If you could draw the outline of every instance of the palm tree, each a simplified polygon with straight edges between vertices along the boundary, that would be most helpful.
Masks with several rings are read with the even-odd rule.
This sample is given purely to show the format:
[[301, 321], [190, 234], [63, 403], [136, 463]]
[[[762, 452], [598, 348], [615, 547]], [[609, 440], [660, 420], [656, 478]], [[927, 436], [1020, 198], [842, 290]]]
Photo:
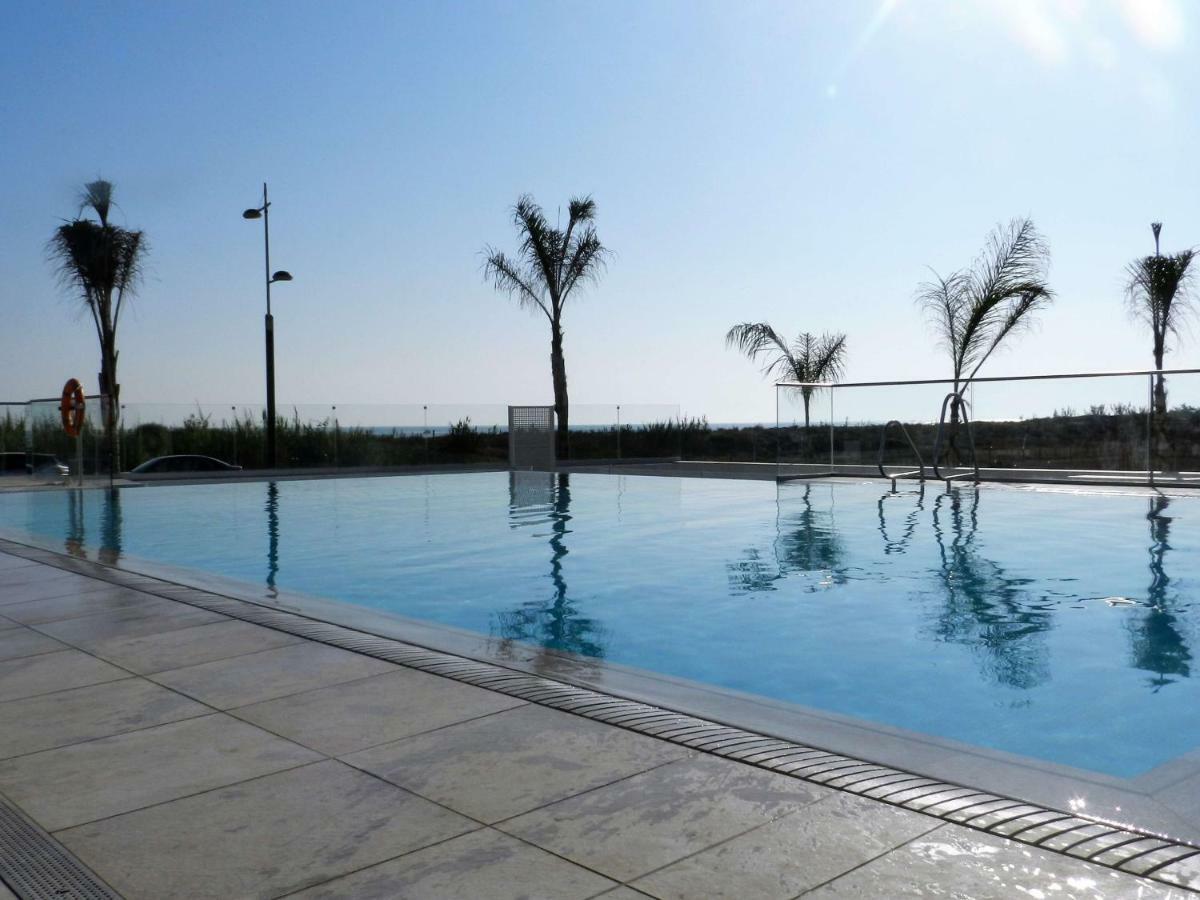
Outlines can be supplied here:
[[[752, 360], [765, 355], [764, 375], [791, 379], [798, 382], [833, 382], [843, 376], [847, 351], [846, 335], [841, 333], [824, 333], [819, 338], [808, 332], [801, 333], [790, 346], [767, 322], [735, 324], [726, 334], [726, 346], [736, 348]], [[810, 421], [810, 402], [818, 387], [801, 387], [800, 391], [803, 400], [806, 429]]]
[[[119, 464], [118, 428], [120, 386], [117, 380], [117, 332], [124, 299], [135, 292], [148, 246], [142, 231], [126, 229], [110, 223], [109, 214], [112, 207], [113, 184], [104, 180], [97, 180], [85, 185], [77, 219], [65, 222], [57, 228], [48, 245], [48, 252], [63, 285], [75, 291], [92, 316], [101, 350], [100, 391], [107, 399], [104, 426], [110, 454], [110, 464]], [[81, 217], [88, 208], [96, 215], [96, 220]]]
[[1045, 283], [1050, 251], [1031, 220], [1023, 217], [993, 230], [983, 251], [970, 267], [941, 276], [934, 272], [934, 280], [918, 286], [917, 301], [926, 311], [931, 325], [952, 360], [954, 397], [950, 407], [950, 453], [956, 456], [955, 437], [960, 417], [961, 394], [994, 351], [1009, 337], [1031, 325], [1034, 314], [1050, 304], [1054, 296]]
[[[1141, 258], [1128, 265], [1127, 296], [1130, 312], [1147, 323], [1152, 331], [1155, 369], [1162, 370], [1167, 338], [1172, 334], [1178, 336], [1181, 325], [1191, 311], [1190, 295], [1191, 267], [1195, 251], [1186, 250], [1173, 255], [1160, 255], [1159, 240], [1162, 223], [1156, 222], [1151, 225], [1155, 243], [1155, 255]], [[1156, 378], [1154, 390], [1154, 412], [1159, 416], [1165, 416], [1167, 410], [1165, 380], [1161, 372]]]
[[522, 307], [545, 314], [551, 326], [551, 366], [557, 427], [558, 456], [566, 458], [568, 451], [569, 404], [563, 344], [562, 316], [566, 302], [579, 285], [600, 278], [608, 252], [598, 237], [594, 224], [596, 204], [590, 196], [573, 198], [568, 205], [568, 222], [565, 230], [549, 226], [542, 209], [529, 195], [522, 195], [513, 209], [513, 220], [521, 238], [521, 244], [514, 258], [490, 247], [486, 248], [485, 276], [496, 288], [516, 297]]

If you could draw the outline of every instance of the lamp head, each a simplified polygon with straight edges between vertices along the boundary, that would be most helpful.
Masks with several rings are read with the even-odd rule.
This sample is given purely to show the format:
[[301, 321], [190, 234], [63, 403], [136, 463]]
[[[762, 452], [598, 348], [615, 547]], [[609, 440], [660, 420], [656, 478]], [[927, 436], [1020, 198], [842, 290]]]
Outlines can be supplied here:
[[272, 282], [285, 282], [293, 280], [293, 276], [288, 272], [284, 270], [279, 270], [274, 273], [271, 279]]
[[243, 218], [250, 220], [260, 218], [262, 214], [261, 210], [256, 208], [252, 208], [250, 209], [246, 209], [243, 213]]

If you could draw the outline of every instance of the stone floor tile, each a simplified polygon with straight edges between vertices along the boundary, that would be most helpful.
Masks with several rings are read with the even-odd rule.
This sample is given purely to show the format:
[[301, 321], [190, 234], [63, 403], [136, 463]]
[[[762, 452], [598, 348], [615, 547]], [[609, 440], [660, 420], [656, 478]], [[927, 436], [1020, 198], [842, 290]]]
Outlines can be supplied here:
[[117, 586], [108, 586], [103, 589], [22, 603], [5, 605], [3, 614], [7, 618], [26, 625], [31, 625], [110, 612], [116, 610], [136, 608], [146, 612], [163, 611], [177, 605], [152, 595]]
[[304, 642], [303, 638], [238, 620], [227, 619], [214, 623], [197, 625], [160, 633], [130, 637], [117, 637], [92, 643], [88, 652], [140, 674], [149, 674]]
[[586, 900], [615, 886], [612, 881], [492, 829], [482, 829], [293, 895], [298, 900], [460, 900], [464, 898], [486, 898], [490, 900]]
[[1158, 870], [1155, 875], [1171, 882], [1188, 888], [1193, 891], [1200, 891], [1200, 855], [1194, 855], [1168, 865]]
[[129, 673], [80, 651], [71, 648], [60, 651], [19, 658], [0, 662], [0, 702], [34, 696], [51, 692], [130, 677]]
[[192, 900], [276, 897], [350, 873], [478, 828], [473, 822], [336, 761], [325, 761], [57, 833], [56, 837], [129, 900]]
[[364, 679], [309, 691], [236, 709], [233, 714], [328, 755], [335, 756], [522, 705], [524, 701], [440, 677], [409, 669], [400, 669]]
[[20, 569], [15, 573], [3, 573], [0, 577], [0, 610], [9, 605], [97, 591], [102, 591], [112, 587], [110, 583], [56, 570], [52, 574], [44, 575], [39, 572], [28, 580], [17, 582], [11, 580], [14, 575], [23, 576], [27, 570]]
[[662, 900], [689, 900], [697, 897], [720, 898], [754, 897], [758, 900], [787, 900], [941, 825], [939, 820], [841, 792], [637, 880], [633, 886]]
[[0, 661], [36, 655], [43, 653], [71, 649], [64, 644], [38, 632], [23, 627], [15, 626], [10, 629], [0, 631]]
[[689, 755], [688, 749], [544, 707], [530, 705], [346, 756], [348, 762], [481, 821], [496, 822]]
[[162, 606], [122, 608], [106, 612], [40, 624], [36, 629], [67, 643], [87, 649], [107, 640], [142, 636], [228, 620], [225, 616], [183, 604], [162, 600]]
[[157, 673], [152, 679], [211, 705], [224, 709], [242, 706], [334, 684], [356, 680], [399, 668], [391, 663], [326, 645], [306, 642], [305, 643]]
[[300, 765], [321, 758], [312, 751], [222, 714], [214, 714], [46, 751], [0, 762], [0, 790], [50, 832]]
[[960, 897], [975, 900], [1010, 900], [1015, 897], [1043, 897], [1058, 900], [1104, 900], [1128, 897], [1140, 900], [1184, 900], [1181, 893], [1149, 881], [1049, 851], [953, 825], [945, 825], [929, 835], [922, 837], [803, 896], [807, 899], [883, 897], [892, 898]]
[[621, 886], [596, 896], [593, 900], [645, 900], [649, 895], [640, 892], [628, 886]]
[[211, 709], [179, 694], [138, 677], [115, 681], [0, 703], [0, 758], [8, 758], [104, 737], [211, 713]]
[[498, 824], [498, 828], [621, 881], [628, 881], [805, 806], [832, 793], [829, 789], [714, 757], [702, 756], [678, 761]]

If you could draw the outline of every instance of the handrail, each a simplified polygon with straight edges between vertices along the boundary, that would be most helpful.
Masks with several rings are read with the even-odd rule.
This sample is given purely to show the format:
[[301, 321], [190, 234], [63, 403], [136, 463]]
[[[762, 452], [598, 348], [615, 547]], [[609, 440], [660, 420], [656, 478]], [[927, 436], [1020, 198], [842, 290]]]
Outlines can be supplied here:
[[961, 412], [961, 421], [965, 425], [971, 452], [974, 480], [977, 485], [981, 481], [980, 477], [976, 449], [967, 409], [967, 402], [960, 391], [956, 392], [952, 391], [943, 400], [938, 429], [935, 439], [932, 466], [936, 479], [948, 482], [952, 479], [962, 477], [972, 473], [959, 473], [943, 476], [940, 470], [939, 463], [945, 428], [947, 410], [952, 400]]
[[[1084, 372], [1011, 376], [974, 377], [969, 383], [1027, 381], [1082, 378], [1096, 378], [1196, 374], [1200, 374], [1200, 369], [1175, 369], [1097, 372]], [[968, 385], [960, 379], [945, 378], [939, 379], [857, 382], [776, 382], [774, 387], [799, 388], [837, 388], [950, 384], [964, 388]]]
[[[903, 423], [898, 420], [893, 419], [884, 424], [880, 433], [880, 443], [877, 458], [877, 466], [881, 477], [891, 479], [894, 487], [897, 478], [906, 477], [917, 475], [922, 482], [925, 480], [925, 466], [919, 450]], [[917, 459], [919, 468], [916, 472], [911, 471], [889, 475], [884, 468], [884, 462], [888, 429], [894, 425], [898, 426], [910, 448], [913, 452]]]

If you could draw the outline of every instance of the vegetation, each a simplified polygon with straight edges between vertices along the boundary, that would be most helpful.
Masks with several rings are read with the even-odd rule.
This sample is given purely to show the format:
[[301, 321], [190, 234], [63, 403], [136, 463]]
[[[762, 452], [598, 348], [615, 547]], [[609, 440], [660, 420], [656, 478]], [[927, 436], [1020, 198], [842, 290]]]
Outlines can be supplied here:
[[[120, 390], [117, 374], [118, 351], [117, 332], [125, 298], [135, 292], [148, 246], [142, 231], [125, 229], [109, 222], [112, 205], [113, 184], [104, 180], [96, 180], [85, 185], [78, 217], [59, 226], [49, 242], [48, 250], [63, 285], [74, 290], [92, 317], [101, 350], [100, 391], [107, 399], [104, 425], [111, 457], [120, 460], [118, 423]], [[88, 208], [95, 214], [96, 220], [81, 217]]]
[[562, 318], [565, 304], [578, 286], [589, 281], [598, 280], [608, 254], [598, 238], [594, 224], [596, 206], [591, 197], [573, 198], [568, 205], [568, 222], [565, 231], [549, 225], [541, 208], [527, 194], [519, 199], [513, 211], [513, 219], [522, 241], [515, 258], [490, 247], [486, 248], [485, 275], [497, 289], [516, 297], [522, 307], [546, 314], [551, 330], [551, 367], [557, 428], [558, 457], [568, 457], [569, 404], [563, 341]]
[[[846, 334], [823, 334], [818, 338], [808, 332], [802, 332], [790, 346], [767, 322], [735, 324], [726, 335], [726, 346], [736, 348], [752, 360], [765, 356], [764, 375], [802, 382], [835, 382], [843, 376], [847, 351]], [[799, 388], [803, 402], [806, 428], [810, 421], [810, 402], [818, 387]]]
[[[1136, 260], [1128, 266], [1127, 297], [1130, 312], [1149, 326], [1153, 339], [1153, 356], [1156, 369], [1162, 370], [1169, 336], [1177, 337], [1186, 317], [1191, 313], [1190, 288], [1194, 250], [1186, 250], [1170, 255], [1161, 255], [1159, 241], [1162, 224], [1156, 221], [1151, 226], [1155, 244], [1154, 254]], [[1167, 412], [1165, 377], [1160, 373], [1155, 380], [1154, 393], [1154, 410], [1157, 417], [1165, 416]]]

